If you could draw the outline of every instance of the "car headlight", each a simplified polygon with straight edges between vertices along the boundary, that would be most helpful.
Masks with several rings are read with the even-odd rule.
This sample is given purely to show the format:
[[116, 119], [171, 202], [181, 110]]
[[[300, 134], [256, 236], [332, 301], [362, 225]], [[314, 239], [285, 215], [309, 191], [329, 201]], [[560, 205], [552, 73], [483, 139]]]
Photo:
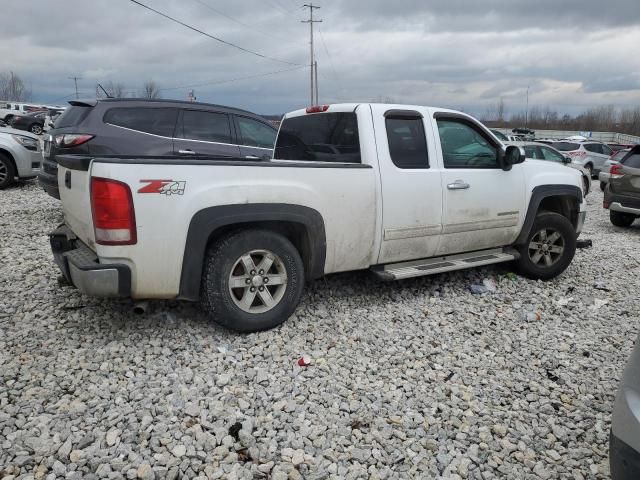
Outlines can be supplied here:
[[34, 139], [30, 137], [19, 135], [12, 135], [13, 139], [20, 143], [24, 147], [29, 150], [34, 151], [38, 151], [39, 147], [38, 140]]

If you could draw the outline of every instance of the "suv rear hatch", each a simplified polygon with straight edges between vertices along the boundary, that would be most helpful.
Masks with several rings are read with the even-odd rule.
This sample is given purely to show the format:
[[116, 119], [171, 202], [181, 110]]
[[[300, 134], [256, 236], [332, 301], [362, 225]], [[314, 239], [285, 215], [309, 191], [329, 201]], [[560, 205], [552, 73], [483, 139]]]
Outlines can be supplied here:
[[621, 159], [619, 165], [612, 167], [610, 179], [610, 188], [612, 193], [625, 197], [629, 207], [640, 208], [640, 146], [637, 146], [627, 153], [625, 157]]
[[89, 142], [94, 136], [89, 133], [82, 131], [81, 125], [98, 101], [70, 101], [71, 105], [57, 120], [53, 129], [44, 137], [43, 154], [43, 163], [39, 178], [40, 183], [49, 194], [55, 198], [59, 198], [59, 194], [57, 182], [57, 163], [56, 156], [62, 154], [89, 154]]

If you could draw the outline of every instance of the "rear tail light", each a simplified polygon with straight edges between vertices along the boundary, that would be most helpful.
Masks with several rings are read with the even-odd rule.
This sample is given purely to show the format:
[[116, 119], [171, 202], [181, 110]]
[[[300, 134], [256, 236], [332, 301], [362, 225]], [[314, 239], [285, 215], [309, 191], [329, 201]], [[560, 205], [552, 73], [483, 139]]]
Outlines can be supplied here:
[[604, 201], [603, 204], [603, 208], [605, 209], [609, 209], [610, 204], [609, 203], [609, 202]]
[[135, 214], [131, 191], [128, 185], [119, 181], [97, 177], [91, 177], [91, 203], [96, 243], [103, 245], [132, 245], [137, 243]]
[[610, 167], [610, 177], [613, 178], [620, 178], [624, 175], [623, 170], [623, 166], [620, 164], [615, 164]]
[[57, 147], [62, 148], [66, 148], [75, 147], [83, 144], [94, 138], [94, 135], [82, 134], [59, 134], [54, 137], [54, 140]]
[[306, 108], [306, 112], [307, 114], [314, 113], [320, 113], [325, 112], [329, 109], [329, 105], [318, 105], [314, 106], [311, 106]]

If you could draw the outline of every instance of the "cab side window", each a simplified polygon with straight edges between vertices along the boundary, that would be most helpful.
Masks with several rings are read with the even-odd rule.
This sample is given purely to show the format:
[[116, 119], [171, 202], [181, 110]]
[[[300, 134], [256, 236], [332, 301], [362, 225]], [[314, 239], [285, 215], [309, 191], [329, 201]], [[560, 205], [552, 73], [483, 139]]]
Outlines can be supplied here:
[[387, 138], [391, 159], [395, 166], [401, 169], [425, 169], [429, 168], [427, 145], [422, 117], [408, 118], [387, 116], [386, 121]]
[[497, 147], [491, 144], [485, 136], [477, 129], [466, 122], [456, 119], [450, 119], [437, 119], [438, 128], [442, 150], [444, 163], [444, 168], [499, 168]]

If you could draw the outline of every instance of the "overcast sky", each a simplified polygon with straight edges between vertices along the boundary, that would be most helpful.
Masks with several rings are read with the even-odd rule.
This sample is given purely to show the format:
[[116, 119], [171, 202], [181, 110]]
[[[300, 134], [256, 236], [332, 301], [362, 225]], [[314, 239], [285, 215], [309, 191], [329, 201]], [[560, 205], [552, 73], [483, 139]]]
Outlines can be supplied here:
[[[548, 106], [561, 112], [576, 113], [594, 105], [613, 104], [619, 106], [640, 105], [640, 0], [410, 0], [319, 0], [316, 44], [321, 102], [391, 100], [395, 102], [451, 107], [479, 115], [502, 97], [509, 113], [524, 111], [528, 84], [531, 105]], [[141, 88], [144, 81], [152, 78], [161, 86], [163, 98], [185, 99], [192, 84], [198, 100], [246, 108], [263, 114], [278, 113], [299, 108], [309, 103], [309, 68], [309, 37], [308, 25], [299, 22], [309, 16], [297, 0], [143, 0], [139, 1], [212, 35], [274, 59], [261, 58], [223, 44], [174, 23], [127, 0], [96, 1], [78, 0], [0, 0], [3, 21], [0, 30], [0, 71], [14, 70], [32, 87], [34, 101], [62, 103], [74, 96], [73, 76], [78, 76], [81, 96], [95, 96], [96, 82], [121, 82], [132, 92]]]

